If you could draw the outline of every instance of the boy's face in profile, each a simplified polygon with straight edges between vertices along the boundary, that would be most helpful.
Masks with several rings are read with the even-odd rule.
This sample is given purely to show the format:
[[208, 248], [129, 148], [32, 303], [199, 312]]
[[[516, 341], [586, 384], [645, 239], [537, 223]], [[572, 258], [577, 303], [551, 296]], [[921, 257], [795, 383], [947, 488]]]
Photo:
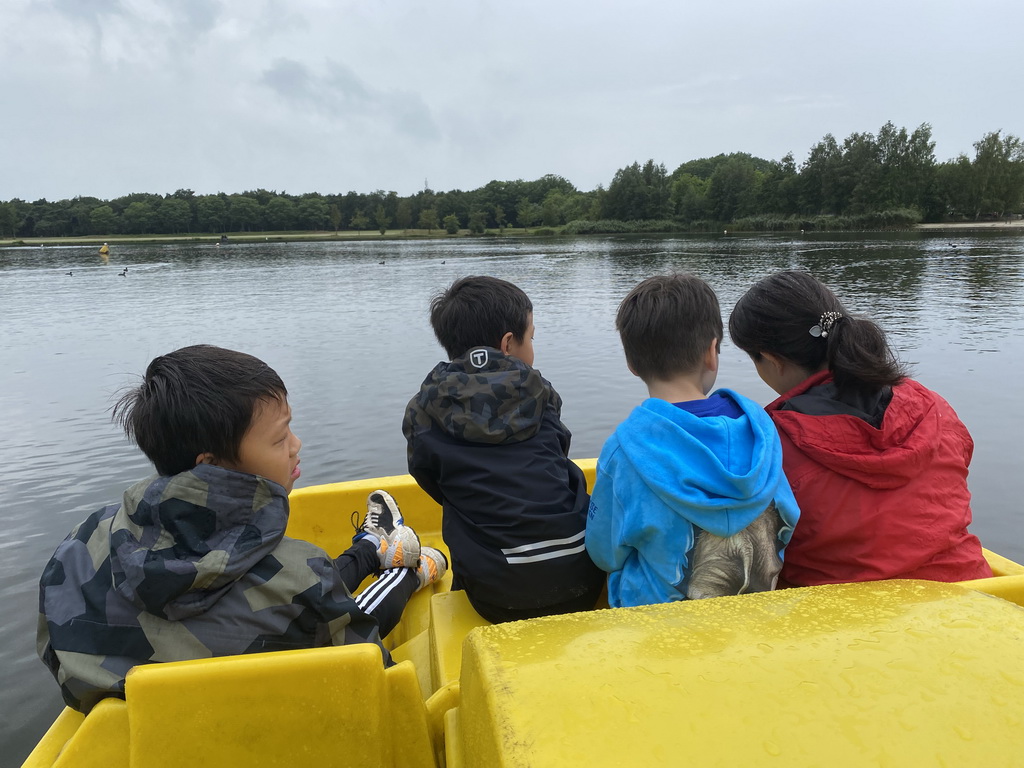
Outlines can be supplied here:
[[290, 492], [300, 475], [298, 454], [301, 447], [301, 440], [290, 431], [291, 410], [286, 397], [259, 401], [249, 428], [243, 437], [239, 449], [238, 462], [218, 461], [212, 462], [229, 469], [261, 476], [278, 483]]
[[533, 317], [533, 313], [529, 312], [527, 316], [527, 326], [522, 342], [517, 342], [514, 336], [510, 332], [508, 336], [507, 350], [503, 350], [508, 355], [516, 358], [529, 366], [533, 366], [534, 360], [533, 337], [535, 333], [535, 329]]

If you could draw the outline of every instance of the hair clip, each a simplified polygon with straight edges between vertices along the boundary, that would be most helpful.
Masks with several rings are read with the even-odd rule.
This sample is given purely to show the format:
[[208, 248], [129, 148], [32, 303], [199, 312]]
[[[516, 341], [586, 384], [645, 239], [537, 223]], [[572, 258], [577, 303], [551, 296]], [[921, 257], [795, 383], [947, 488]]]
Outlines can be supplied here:
[[814, 337], [827, 337], [837, 321], [844, 316], [842, 313], [831, 311], [822, 314], [817, 325], [812, 326], [809, 330], [809, 334]]

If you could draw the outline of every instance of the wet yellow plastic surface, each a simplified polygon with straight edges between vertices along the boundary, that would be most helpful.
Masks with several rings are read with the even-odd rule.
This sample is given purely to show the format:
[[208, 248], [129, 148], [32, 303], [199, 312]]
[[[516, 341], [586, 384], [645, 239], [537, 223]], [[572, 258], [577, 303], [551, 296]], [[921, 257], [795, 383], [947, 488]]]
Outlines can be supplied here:
[[462, 698], [457, 715], [449, 716], [460, 732], [449, 734], [449, 766], [603, 766], [648, 765], [995, 766], [1020, 765], [1024, 759], [1024, 613], [1019, 606], [953, 585], [905, 580], [804, 589], [641, 608], [598, 611], [476, 629], [466, 639], [461, 677]]
[[96, 705], [78, 732], [78, 738], [68, 744], [54, 763], [55, 768], [108, 768], [127, 765], [129, 758], [129, 732], [126, 702], [119, 699], [106, 699]]
[[490, 626], [489, 622], [481, 617], [470, 604], [465, 592], [460, 590], [436, 595], [431, 600], [430, 644], [432, 671], [432, 689], [436, 690], [458, 679], [461, 667], [463, 642], [469, 631], [477, 627]]
[[52, 766], [66, 744], [80, 729], [85, 719], [82, 714], [65, 706], [52, 724], [23, 763], [21, 768], [42, 768]]
[[[272, 653], [138, 667], [129, 674], [126, 686], [132, 767], [175, 768], [182, 766], [292, 766], [301, 765], [434, 766], [425, 712], [412, 664], [403, 663], [385, 673], [378, 648], [364, 644], [345, 647]], [[401, 723], [401, 739], [380, 737], [393, 732], [396, 721]]]

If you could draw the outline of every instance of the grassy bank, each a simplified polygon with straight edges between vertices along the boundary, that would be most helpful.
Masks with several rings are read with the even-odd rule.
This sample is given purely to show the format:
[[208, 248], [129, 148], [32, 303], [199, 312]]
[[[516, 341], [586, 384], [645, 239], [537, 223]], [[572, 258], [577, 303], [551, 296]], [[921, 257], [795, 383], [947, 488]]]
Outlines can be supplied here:
[[[612, 234], [639, 231], [622, 223], [622, 228], [607, 227], [604, 232], [600, 226], [591, 231], [574, 228], [572, 224], [561, 227], [506, 228], [487, 230], [482, 234], [474, 234], [464, 229], [453, 235], [442, 230], [394, 229], [381, 234], [377, 231], [328, 231], [244, 232], [217, 234], [150, 235], [113, 235], [78, 237], [64, 237], [0, 238], [0, 247], [54, 246], [99, 248], [104, 242], [112, 246], [135, 244], [229, 244], [267, 242], [284, 243], [310, 241], [336, 242], [398, 240], [438, 240], [469, 237], [537, 237], [563, 235]], [[1024, 230], [1024, 218], [1009, 221], [940, 223], [918, 224], [910, 228], [922, 230]], [[644, 227], [640, 230], [643, 234], [676, 233], [708, 234], [721, 231], [717, 225], [713, 228], [692, 229]], [[780, 231], [742, 229], [742, 234], [772, 234]], [[819, 234], [831, 230], [814, 230]], [[610, 222], [595, 222], [592, 224], [610, 224]]]
[[[411, 230], [387, 230], [383, 235], [376, 231], [341, 231], [231, 232], [222, 234], [138, 235], [102, 235], [79, 237], [54, 237], [0, 238], [0, 247], [37, 246], [64, 246], [98, 247], [107, 242], [110, 246], [132, 244], [228, 244], [266, 242], [327, 241], [360, 241], [414, 239], [442, 239], [469, 235], [468, 230], [463, 230], [457, 235], [449, 235], [443, 230]], [[507, 228], [503, 233], [507, 236], [530, 234], [522, 229]], [[491, 234], [497, 235], [499, 231], [495, 230]]]

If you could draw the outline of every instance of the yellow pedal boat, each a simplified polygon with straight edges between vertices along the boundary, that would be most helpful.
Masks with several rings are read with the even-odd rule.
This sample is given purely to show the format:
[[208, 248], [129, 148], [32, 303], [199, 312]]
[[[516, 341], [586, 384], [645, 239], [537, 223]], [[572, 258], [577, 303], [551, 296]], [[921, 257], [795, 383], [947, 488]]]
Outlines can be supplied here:
[[[449, 591], [450, 577], [414, 596], [387, 644], [398, 664], [385, 670], [373, 646], [359, 645], [137, 666], [126, 679], [126, 700], [106, 699], [87, 716], [65, 708], [22, 766], [173, 768], [181, 766], [394, 766], [460, 768], [668, 765], [773, 766], [1012, 766], [1024, 761], [1024, 566], [985, 550], [996, 577], [958, 584], [889, 581], [806, 588], [627, 609], [600, 610], [492, 626], [475, 613], [462, 593]], [[289, 536], [310, 540], [335, 555], [351, 544], [351, 511], [364, 511], [366, 495], [377, 487], [390, 491], [425, 544], [442, 548], [440, 509], [407, 475], [302, 488], [292, 492]], [[595, 460], [578, 461], [592, 483]]]

